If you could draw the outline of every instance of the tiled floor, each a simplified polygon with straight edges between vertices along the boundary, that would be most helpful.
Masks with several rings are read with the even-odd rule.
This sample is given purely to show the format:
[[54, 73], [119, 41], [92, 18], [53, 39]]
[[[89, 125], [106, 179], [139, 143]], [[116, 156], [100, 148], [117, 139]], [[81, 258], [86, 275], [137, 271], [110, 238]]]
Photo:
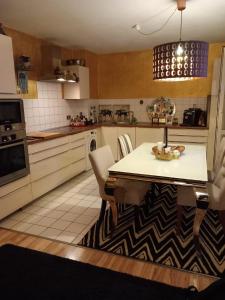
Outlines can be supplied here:
[[28, 233], [39, 236], [70, 243], [77, 244], [96, 221], [98, 217], [101, 204], [101, 199], [99, 195], [97, 182], [94, 175], [89, 171], [82, 174], [74, 178], [57, 188], [1, 221], [0, 223], [0, 227]]

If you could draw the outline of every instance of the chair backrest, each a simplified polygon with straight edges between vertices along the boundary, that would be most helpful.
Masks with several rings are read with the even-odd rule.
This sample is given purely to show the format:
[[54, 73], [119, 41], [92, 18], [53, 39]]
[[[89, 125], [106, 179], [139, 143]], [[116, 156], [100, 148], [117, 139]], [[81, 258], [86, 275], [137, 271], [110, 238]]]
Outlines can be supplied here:
[[212, 200], [210, 201], [214, 201], [210, 204], [211, 208], [221, 210], [225, 210], [225, 156], [218, 171], [212, 185], [212, 191], [211, 189], [212, 195]]
[[216, 174], [219, 170], [223, 161], [223, 160], [225, 156], [225, 137], [223, 137], [220, 142], [218, 151], [216, 152], [216, 156], [214, 168], [215, 176]]
[[124, 134], [120, 136], [119, 135], [118, 139], [120, 147], [120, 149], [122, 157], [124, 157], [128, 154], [133, 151], [133, 148], [131, 140], [129, 135], [128, 134]]
[[104, 190], [105, 182], [108, 176], [108, 168], [112, 166], [115, 162], [114, 163], [114, 159], [110, 146], [106, 145], [102, 147], [97, 149], [96, 150], [89, 153], [89, 158], [94, 172], [99, 185], [99, 190], [101, 198], [105, 194]]

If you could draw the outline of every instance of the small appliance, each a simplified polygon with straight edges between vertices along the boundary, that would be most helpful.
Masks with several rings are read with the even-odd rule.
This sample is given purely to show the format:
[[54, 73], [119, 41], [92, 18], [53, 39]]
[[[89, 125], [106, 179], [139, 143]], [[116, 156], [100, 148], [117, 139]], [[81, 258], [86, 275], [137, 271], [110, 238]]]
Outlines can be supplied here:
[[186, 126], [199, 126], [199, 121], [200, 117], [203, 113], [202, 109], [198, 108], [190, 108], [186, 110], [184, 110], [183, 117], [183, 125]]

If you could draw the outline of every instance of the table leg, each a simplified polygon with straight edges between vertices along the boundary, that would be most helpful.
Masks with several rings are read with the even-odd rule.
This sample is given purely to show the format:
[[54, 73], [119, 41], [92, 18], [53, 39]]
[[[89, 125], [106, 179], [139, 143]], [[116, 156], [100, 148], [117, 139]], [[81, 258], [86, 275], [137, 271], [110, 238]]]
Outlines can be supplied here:
[[183, 206], [178, 204], [177, 203], [176, 209], [177, 207], [177, 217], [176, 232], [179, 236], [180, 234], [180, 230], [182, 218], [183, 210]]
[[194, 241], [198, 255], [201, 255], [199, 239], [199, 235], [200, 227], [205, 216], [207, 212], [207, 209], [204, 209], [196, 207], [196, 211], [194, 220], [193, 229]]

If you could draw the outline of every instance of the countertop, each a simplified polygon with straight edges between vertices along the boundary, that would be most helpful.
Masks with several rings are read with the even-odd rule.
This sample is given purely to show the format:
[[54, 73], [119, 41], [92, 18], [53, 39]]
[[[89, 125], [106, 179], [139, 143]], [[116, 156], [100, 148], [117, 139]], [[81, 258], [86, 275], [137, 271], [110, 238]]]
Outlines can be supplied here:
[[[103, 123], [91, 125], [89, 125], [82, 127], [72, 127], [68, 126], [58, 127], [46, 130], [43, 130], [43, 132], [58, 132], [57, 136], [51, 136], [43, 138], [33, 138], [27, 137], [27, 139], [28, 145], [42, 142], [48, 140], [57, 138], [70, 135], [76, 134], [87, 131], [102, 127], [102, 126], [111, 127], [129, 127], [150, 128], [163, 128], [166, 126], [162, 125], [157, 125], [146, 122], [147, 123], [144, 123], [140, 122], [136, 124], [120, 123]], [[206, 130], [209, 128], [205, 127], [194, 127], [178, 125], [167, 125], [168, 128], [177, 129], [197, 129]]]

